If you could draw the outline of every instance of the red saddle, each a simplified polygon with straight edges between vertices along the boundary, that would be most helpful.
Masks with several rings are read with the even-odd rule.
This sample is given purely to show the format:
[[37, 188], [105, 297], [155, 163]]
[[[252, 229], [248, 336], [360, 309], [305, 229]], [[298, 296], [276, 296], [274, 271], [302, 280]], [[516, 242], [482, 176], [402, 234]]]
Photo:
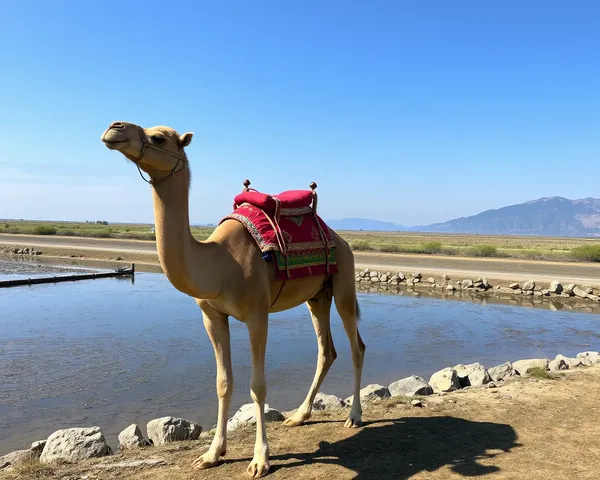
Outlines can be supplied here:
[[245, 191], [237, 195], [234, 199], [235, 206], [239, 206], [243, 203], [248, 203], [261, 209], [272, 216], [275, 213], [277, 208], [277, 201], [279, 201], [279, 209], [296, 209], [310, 207], [314, 198], [313, 192], [306, 190], [289, 190], [276, 195], [267, 194], [256, 191]]

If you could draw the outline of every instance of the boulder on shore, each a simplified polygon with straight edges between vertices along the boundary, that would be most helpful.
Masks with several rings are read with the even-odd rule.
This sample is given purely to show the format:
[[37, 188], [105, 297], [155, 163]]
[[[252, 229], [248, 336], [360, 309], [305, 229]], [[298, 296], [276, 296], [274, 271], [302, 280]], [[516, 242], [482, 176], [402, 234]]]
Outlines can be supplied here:
[[132, 424], [118, 434], [119, 448], [122, 450], [130, 448], [149, 446], [149, 442], [145, 440], [141, 431], [137, 424]]
[[480, 363], [474, 363], [466, 365], [459, 364], [454, 367], [458, 377], [460, 385], [463, 388], [467, 386], [480, 386], [487, 383], [491, 380], [489, 373]]
[[420, 376], [412, 375], [397, 381], [389, 385], [388, 389], [392, 397], [403, 396], [428, 395], [432, 394], [433, 390], [429, 384]]
[[453, 368], [447, 367], [433, 374], [429, 380], [429, 384], [432, 388], [435, 393], [449, 392], [455, 390], [460, 389], [461, 387], [456, 371]]
[[110, 448], [107, 444], [104, 435], [99, 427], [94, 426], [86, 428], [73, 428], [58, 430], [49, 436], [40, 457], [40, 463], [47, 463], [57, 461], [76, 462], [83, 459], [101, 457], [109, 455], [112, 453]]
[[535, 368], [538, 368], [543, 370], [547, 370], [549, 363], [548, 359], [524, 359], [516, 361], [512, 364], [515, 371], [520, 375], [525, 375]]
[[[239, 428], [256, 424], [256, 418], [254, 412], [254, 403], [249, 403], [244, 405], [236, 412], [234, 416], [229, 419], [227, 423], [227, 431], [230, 432]], [[265, 420], [268, 422], [280, 422], [285, 420], [284, 415], [279, 411], [270, 407], [267, 403], [264, 407], [265, 415]]]
[[577, 354], [577, 358], [580, 359], [582, 364], [586, 366], [592, 366], [590, 365], [600, 364], [600, 353], [592, 351], [582, 352]]
[[515, 375], [512, 363], [510, 362], [504, 362], [506, 363], [491, 368], [487, 370], [493, 382], [497, 382], [505, 380]]
[[[376, 384], [370, 384], [360, 390], [360, 398], [361, 404], [372, 402], [379, 399], [383, 398], [387, 398], [391, 396], [388, 388], [382, 385]], [[351, 406], [353, 403], [353, 396], [351, 396], [345, 399], [345, 403]]]
[[147, 425], [147, 431], [148, 437], [154, 446], [162, 445], [168, 443], [187, 440], [197, 440], [202, 432], [202, 426], [181, 418], [167, 416], [151, 420]]
[[319, 392], [315, 397], [313, 404], [313, 410], [317, 411], [328, 410], [345, 407], [346, 403], [342, 399], [337, 397], [337, 396], [326, 394]]

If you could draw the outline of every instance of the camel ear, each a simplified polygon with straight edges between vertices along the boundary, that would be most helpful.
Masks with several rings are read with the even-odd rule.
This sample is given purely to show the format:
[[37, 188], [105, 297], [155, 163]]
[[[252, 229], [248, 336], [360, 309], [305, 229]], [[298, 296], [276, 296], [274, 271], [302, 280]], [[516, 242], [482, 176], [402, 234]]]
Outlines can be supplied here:
[[184, 148], [188, 146], [191, 142], [193, 135], [193, 133], [192, 132], [188, 132], [180, 136], [180, 144], [182, 148]]

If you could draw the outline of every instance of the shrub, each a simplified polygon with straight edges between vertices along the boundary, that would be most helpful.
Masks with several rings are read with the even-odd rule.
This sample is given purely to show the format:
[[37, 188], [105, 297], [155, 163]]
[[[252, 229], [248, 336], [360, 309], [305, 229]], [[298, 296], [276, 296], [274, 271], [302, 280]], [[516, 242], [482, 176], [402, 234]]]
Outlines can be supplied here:
[[371, 244], [367, 241], [361, 240], [357, 240], [359, 241], [355, 241], [350, 244], [352, 249], [355, 250], [373, 250], [373, 248]]
[[577, 260], [581, 261], [596, 262], [600, 262], [600, 245], [585, 245], [581, 246], [572, 248], [570, 253], [571, 257]]
[[430, 254], [438, 254], [442, 252], [442, 246], [441, 242], [433, 241], [429, 242], [427, 242], [421, 245], [421, 253]]
[[470, 248], [468, 252], [471, 256], [482, 257], [493, 257], [498, 256], [498, 252], [496, 247], [492, 245], [477, 245]]
[[56, 235], [57, 231], [57, 230], [54, 226], [48, 225], [39, 225], [34, 228], [33, 233], [37, 235]]

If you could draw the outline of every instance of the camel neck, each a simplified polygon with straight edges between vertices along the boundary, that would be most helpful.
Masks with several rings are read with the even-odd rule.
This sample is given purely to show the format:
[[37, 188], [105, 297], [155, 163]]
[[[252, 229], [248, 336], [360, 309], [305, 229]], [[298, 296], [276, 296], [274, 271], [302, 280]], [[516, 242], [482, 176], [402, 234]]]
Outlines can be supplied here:
[[154, 204], [155, 228], [157, 252], [161, 266], [165, 274], [174, 287], [183, 292], [196, 298], [215, 298], [218, 294], [218, 288], [211, 284], [211, 270], [210, 265], [214, 263], [219, 246], [197, 241], [192, 235], [189, 222], [189, 195], [190, 173], [186, 165], [183, 170], [164, 182], [152, 188]]

